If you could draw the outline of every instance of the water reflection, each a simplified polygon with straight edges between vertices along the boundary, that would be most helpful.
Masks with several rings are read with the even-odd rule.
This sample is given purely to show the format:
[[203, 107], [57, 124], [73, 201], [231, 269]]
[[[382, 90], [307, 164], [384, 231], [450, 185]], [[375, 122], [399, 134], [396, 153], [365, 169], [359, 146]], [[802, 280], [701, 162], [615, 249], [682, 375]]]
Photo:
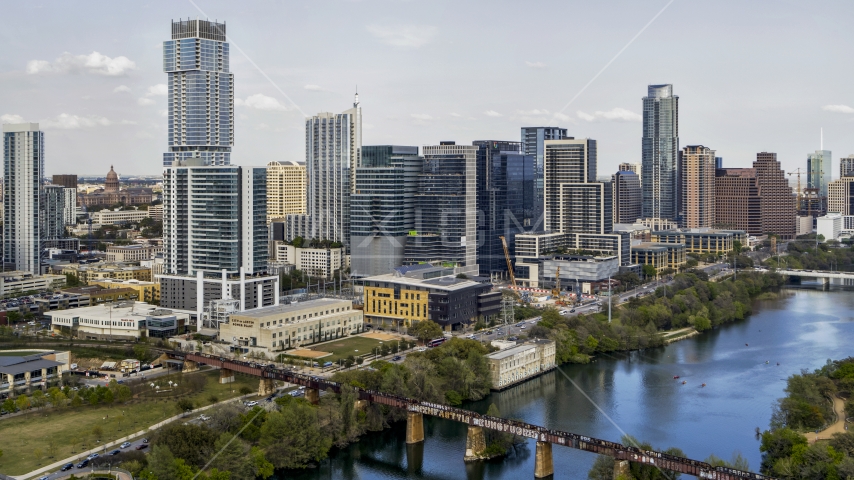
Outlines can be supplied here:
[[[657, 350], [605, 355], [588, 365], [568, 365], [560, 368], [618, 425], [619, 429], [559, 372], [553, 372], [466, 406], [483, 414], [493, 402], [504, 417], [616, 441], [624, 431], [661, 449], [676, 445], [693, 458], [704, 459], [711, 453], [727, 459], [738, 449], [757, 469], [761, 460], [754, 428], [767, 428], [773, 402], [782, 395], [786, 378], [803, 368], [814, 369], [824, 364], [827, 358], [849, 357], [849, 346], [854, 339], [854, 294], [837, 289], [825, 292], [801, 287], [780, 299], [757, 302], [750, 320], [726, 326]], [[279, 477], [304, 480], [332, 478], [357, 479], [506, 479], [529, 478], [533, 475], [534, 445], [531, 441], [506, 459], [468, 464], [463, 462], [467, 426], [425, 416], [425, 442], [418, 445], [405, 445], [405, 423], [399, 423], [387, 430], [366, 435], [359, 443], [334, 452], [319, 468], [298, 472], [280, 472]], [[593, 454], [557, 447], [553, 450], [555, 469], [561, 478], [584, 479], [595, 458]]]

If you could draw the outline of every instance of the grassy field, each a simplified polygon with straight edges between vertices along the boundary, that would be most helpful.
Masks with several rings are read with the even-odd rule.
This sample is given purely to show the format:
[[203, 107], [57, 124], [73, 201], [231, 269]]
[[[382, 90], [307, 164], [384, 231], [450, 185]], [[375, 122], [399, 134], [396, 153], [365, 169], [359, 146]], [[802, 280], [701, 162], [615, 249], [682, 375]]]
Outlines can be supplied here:
[[[110, 406], [86, 406], [78, 408], [44, 409], [19, 416], [0, 419], [0, 438], [7, 440], [2, 442], [3, 455], [0, 459], [0, 471], [12, 475], [20, 475], [94, 447], [99, 444], [93, 432], [93, 427], [100, 426], [102, 430], [101, 443], [111, 441], [145, 428], [178, 413], [174, 399], [143, 400], [125, 405], [117, 404]], [[219, 370], [191, 374], [204, 376], [207, 380], [204, 389], [189, 396], [196, 406], [210, 405], [209, 397], [214, 394], [220, 401], [239, 396], [240, 387], [246, 386], [257, 392], [258, 378], [235, 374], [235, 382], [228, 384], [219, 384]], [[161, 378], [165, 380], [182, 381], [180, 373]]]
[[315, 349], [332, 353], [332, 357], [326, 357], [321, 360], [336, 363], [339, 359], [345, 358], [351, 355], [356, 356], [372, 353], [376, 347], [380, 346], [383, 342], [373, 339], [367, 338], [360, 336], [354, 336], [339, 340], [328, 342], [314, 347]]
[[0, 350], [0, 357], [7, 356], [23, 356], [35, 354], [39, 353], [43, 353], [44, 352], [26, 351], [8, 351]]

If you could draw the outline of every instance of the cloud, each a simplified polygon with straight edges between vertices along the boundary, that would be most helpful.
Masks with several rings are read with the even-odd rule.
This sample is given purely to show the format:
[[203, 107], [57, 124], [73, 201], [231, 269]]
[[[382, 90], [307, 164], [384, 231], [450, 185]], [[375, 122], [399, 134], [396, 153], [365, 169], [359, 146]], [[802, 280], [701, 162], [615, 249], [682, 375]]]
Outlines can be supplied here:
[[530, 116], [545, 115], [549, 115], [549, 111], [545, 109], [532, 109], [534, 110], [524, 111], [521, 110], [516, 112], [520, 115]]
[[541, 62], [534, 62], [526, 61], [525, 63], [528, 67], [533, 68], [546, 68], [547, 65]]
[[434, 119], [431, 115], [427, 114], [417, 114], [413, 113], [412, 115], [411, 113], [411, 117], [418, 120], [432, 120]]
[[486, 115], [492, 117], [500, 117], [503, 115], [493, 110], [488, 110], [483, 113]]
[[588, 122], [601, 121], [637, 122], [641, 122], [643, 117], [641, 115], [625, 109], [617, 107], [607, 111], [597, 111], [592, 115], [581, 111], [577, 111], [577, 117]]
[[54, 118], [41, 121], [40, 125], [47, 128], [68, 129], [75, 129], [88, 128], [100, 126], [109, 126], [115, 123], [105, 117], [93, 116], [80, 116], [63, 113]]
[[157, 102], [149, 98], [146, 98], [142, 97], [144, 98], [139, 98], [137, 101], [138, 105], [142, 106], [146, 106], [153, 105]]
[[287, 111], [288, 109], [286, 106], [281, 104], [277, 99], [261, 94], [256, 94], [245, 98], [247, 100], [235, 99], [235, 106], [244, 106], [260, 110], [271, 111]]
[[313, 91], [322, 91], [323, 89], [322, 87], [318, 85], [308, 84], [304, 86], [305, 91], [306, 90]]
[[7, 123], [11, 124], [20, 123], [25, 123], [24, 118], [19, 115], [15, 114], [4, 114], [0, 116], [0, 124], [4, 124]]
[[826, 105], [822, 107], [823, 110], [838, 113], [842, 113], [849, 114], [854, 113], [854, 108], [846, 105], [836, 104], [838, 105]]
[[453, 112], [449, 114], [453, 117], [455, 117], [459, 118], [463, 116], [457, 113]]
[[115, 93], [130, 93], [131, 89], [125, 85], [121, 85], [113, 89], [114, 94]]
[[436, 34], [438, 30], [436, 27], [430, 26], [408, 25], [392, 26], [368, 25], [367, 29], [370, 33], [385, 43], [393, 46], [404, 47], [411, 47], [415, 48], [420, 47], [430, 42]]
[[168, 94], [168, 88], [166, 84], [158, 84], [148, 88], [146, 96], [164, 96]]
[[32, 60], [27, 63], [26, 70], [28, 74], [73, 73], [85, 73], [110, 76], [122, 76], [137, 68], [134, 62], [123, 56], [112, 58], [94, 51], [87, 55], [73, 55], [66, 51], [52, 63], [44, 60]]
[[561, 113], [558, 112], [553, 115], [554, 118], [558, 120], [567, 122], [571, 122], [573, 121], [572, 117], [569, 116], [565, 114]]

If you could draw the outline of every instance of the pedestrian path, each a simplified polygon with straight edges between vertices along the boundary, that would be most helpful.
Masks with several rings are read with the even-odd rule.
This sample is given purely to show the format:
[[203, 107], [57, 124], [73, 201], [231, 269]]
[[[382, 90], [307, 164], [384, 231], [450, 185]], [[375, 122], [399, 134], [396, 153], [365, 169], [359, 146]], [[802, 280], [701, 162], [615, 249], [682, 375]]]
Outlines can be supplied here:
[[817, 433], [817, 434], [813, 432], [805, 434], [810, 444], [820, 440], [826, 440], [831, 438], [833, 434], [845, 432], [846, 420], [844, 408], [844, 401], [835, 395], [833, 398], [833, 409], [836, 416], [836, 421], [827, 428]]

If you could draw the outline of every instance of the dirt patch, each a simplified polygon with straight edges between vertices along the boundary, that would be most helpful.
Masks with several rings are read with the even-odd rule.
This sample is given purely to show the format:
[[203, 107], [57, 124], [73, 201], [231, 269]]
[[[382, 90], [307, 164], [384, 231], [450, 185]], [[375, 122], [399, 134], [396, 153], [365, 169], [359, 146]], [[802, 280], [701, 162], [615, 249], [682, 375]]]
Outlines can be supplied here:
[[377, 332], [373, 333], [363, 334], [364, 337], [383, 341], [388, 340], [395, 340], [400, 338], [401, 336], [384, 333]]
[[310, 358], [321, 358], [326, 357], [332, 355], [332, 353], [327, 352], [304, 349], [297, 349], [286, 353], [289, 355]]

